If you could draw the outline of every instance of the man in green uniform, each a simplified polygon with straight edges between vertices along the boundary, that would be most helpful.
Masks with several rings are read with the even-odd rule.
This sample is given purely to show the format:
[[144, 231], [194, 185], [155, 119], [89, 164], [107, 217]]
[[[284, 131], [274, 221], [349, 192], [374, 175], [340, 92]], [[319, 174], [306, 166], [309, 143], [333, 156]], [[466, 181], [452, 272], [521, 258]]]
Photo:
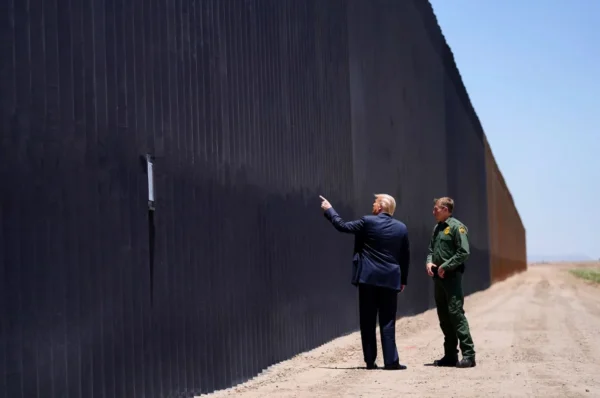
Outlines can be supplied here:
[[[435, 298], [438, 317], [444, 337], [444, 358], [434, 361], [434, 366], [448, 366], [464, 368], [476, 366], [474, 345], [463, 309], [464, 298], [462, 288], [462, 275], [465, 269], [465, 263], [470, 254], [467, 227], [457, 219], [452, 216], [454, 202], [449, 196], [434, 200], [433, 214], [437, 222], [429, 244], [426, 268], [429, 276], [433, 277], [435, 289]], [[463, 359], [458, 362], [458, 352], [457, 347], [460, 343]]]

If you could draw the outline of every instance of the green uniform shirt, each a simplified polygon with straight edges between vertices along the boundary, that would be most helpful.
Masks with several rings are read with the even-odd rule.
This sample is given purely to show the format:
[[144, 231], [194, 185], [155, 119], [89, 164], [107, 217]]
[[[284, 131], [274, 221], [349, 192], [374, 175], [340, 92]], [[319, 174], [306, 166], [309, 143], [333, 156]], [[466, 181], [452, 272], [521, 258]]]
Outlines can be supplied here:
[[470, 254], [467, 228], [458, 220], [451, 216], [444, 222], [438, 223], [435, 227], [430, 241], [428, 250], [427, 263], [432, 263], [439, 267], [444, 268], [445, 271], [453, 271], [457, 270], [464, 271], [464, 264]]

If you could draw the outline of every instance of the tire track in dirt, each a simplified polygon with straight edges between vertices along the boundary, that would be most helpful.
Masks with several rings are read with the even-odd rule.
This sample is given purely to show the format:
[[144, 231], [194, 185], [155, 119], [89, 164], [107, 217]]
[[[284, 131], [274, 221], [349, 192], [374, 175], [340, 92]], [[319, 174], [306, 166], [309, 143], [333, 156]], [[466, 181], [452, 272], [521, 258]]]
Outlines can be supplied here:
[[563, 367], [572, 368], [576, 377], [563, 384], [570, 386], [572, 395], [585, 396], [585, 390], [589, 390], [589, 386], [597, 385], [600, 378], [600, 349], [597, 344], [600, 340], [600, 318], [598, 314], [598, 307], [592, 314], [588, 309], [592, 300], [582, 300], [578, 288], [584, 288], [584, 284], [571, 284], [568, 288], [556, 289], [557, 306], [563, 306], [565, 316], [561, 326], [568, 339], [569, 344], [564, 344], [562, 367], [556, 366], [553, 376], [558, 377], [563, 373]]
[[550, 341], [548, 334], [548, 315], [545, 308], [548, 304], [550, 283], [547, 278], [543, 276], [532, 285], [528, 295], [522, 296], [522, 300], [527, 301], [529, 305], [516, 309], [517, 315], [515, 323], [513, 324], [514, 332], [512, 348], [512, 366], [515, 376], [513, 380], [520, 388], [519, 393], [523, 396], [534, 396], [542, 393], [531, 381], [546, 378], [546, 374], [536, 370], [547, 360], [542, 350]]

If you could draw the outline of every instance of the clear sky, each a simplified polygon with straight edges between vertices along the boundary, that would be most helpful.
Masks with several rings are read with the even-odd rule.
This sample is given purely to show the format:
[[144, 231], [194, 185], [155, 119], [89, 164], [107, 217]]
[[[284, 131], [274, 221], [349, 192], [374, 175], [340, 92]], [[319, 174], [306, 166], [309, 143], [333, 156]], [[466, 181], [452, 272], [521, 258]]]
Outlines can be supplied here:
[[438, 21], [453, 53], [465, 85], [526, 228], [528, 256], [550, 256], [554, 257], [587, 256], [596, 260], [600, 256], [600, 0], [431, 0]]

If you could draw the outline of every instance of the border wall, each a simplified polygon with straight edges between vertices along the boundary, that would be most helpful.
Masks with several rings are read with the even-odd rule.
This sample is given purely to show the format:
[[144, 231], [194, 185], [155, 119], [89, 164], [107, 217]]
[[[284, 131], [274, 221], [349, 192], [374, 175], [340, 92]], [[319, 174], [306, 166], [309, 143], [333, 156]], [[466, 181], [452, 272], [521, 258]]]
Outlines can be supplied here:
[[[369, 212], [373, 192], [388, 192], [398, 199], [397, 217], [408, 224], [413, 258], [407, 291], [399, 297], [399, 316], [421, 312], [434, 306], [432, 284], [424, 271], [425, 252], [434, 221], [431, 215], [432, 198], [451, 194], [456, 200], [456, 216], [469, 227], [473, 255], [466, 266], [465, 291], [471, 294], [526, 266], [524, 229], [485, 138], [448, 47], [427, 1], [309, 0], [205, 0], [199, 1], [35, 0], [6, 2], [0, 17], [0, 175], [3, 184], [0, 193], [0, 397], [187, 397], [242, 383], [270, 365], [358, 329], [357, 296], [350, 283], [353, 237], [337, 233], [322, 216], [318, 195], [325, 195], [345, 219]], [[153, 155], [155, 207], [149, 211], [146, 154]]]
[[526, 242], [526, 236], [525, 229], [515, 205], [512, 196], [498, 167], [487, 139], [485, 139], [485, 152], [487, 176], [488, 216], [490, 227], [490, 266], [492, 283], [498, 282], [527, 269]]

